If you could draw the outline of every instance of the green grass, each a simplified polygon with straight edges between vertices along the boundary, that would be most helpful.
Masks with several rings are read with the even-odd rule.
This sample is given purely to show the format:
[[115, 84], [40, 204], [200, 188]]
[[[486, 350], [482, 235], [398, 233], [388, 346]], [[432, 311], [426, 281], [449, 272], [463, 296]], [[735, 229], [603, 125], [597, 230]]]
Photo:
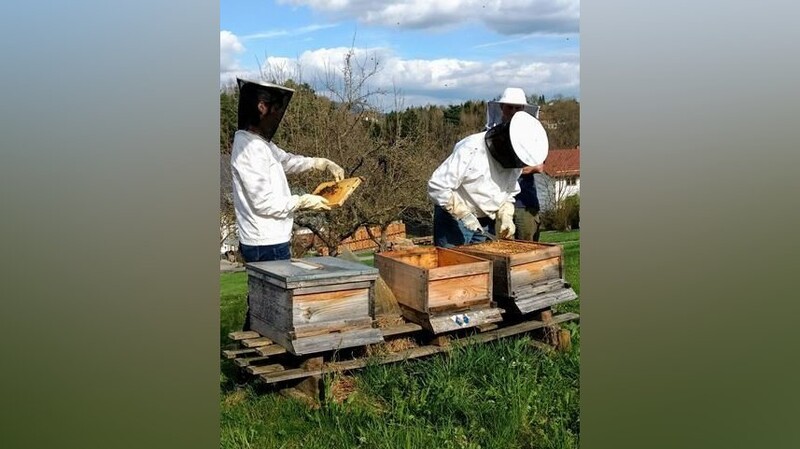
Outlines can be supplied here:
[[[579, 374], [580, 330], [575, 323], [567, 323], [573, 334], [572, 349], [566, 353], [546, 354], [528, 344], [529, 336], [513, 337], [486, 344], [461, 347], [445, 355], [395, 364], [370, 366], [352, 374], [356, 391], [342, 404], [327, 398], [320, 410], [310, 410], [302, 404], [275, 394], [258, 393], [249, 385], [235, 385], [236, 372], [227, 361], [221, 361], [221, 447], [226, 448], [485, 448], [577, 448], [579, 425]], [[246, 290], [246, 275], [242, 273], [221, 274], [221, 340], [224, 344], [227, 332], [242, 328]], [[579, 291], [579, 242], [565, 243], [567, 279]], [[577, 232], [547, 235], [542, 241], [561, 241], [578, 240]], [[578, 300], [560, 306], [559, 310], [578, 311]]]
[[580, 230], [574, 230], [566, 232], [552, 231], [545, 231], [540, 233], [540, 241], [545, 242], [552, 243], [556, 243], [568, 241], [579, 240], [580, 236]]

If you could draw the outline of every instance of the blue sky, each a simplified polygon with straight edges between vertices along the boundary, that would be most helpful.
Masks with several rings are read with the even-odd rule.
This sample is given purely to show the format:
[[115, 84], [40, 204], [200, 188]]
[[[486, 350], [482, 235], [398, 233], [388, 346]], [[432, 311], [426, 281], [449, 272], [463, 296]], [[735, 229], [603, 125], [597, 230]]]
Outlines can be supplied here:
[[392, 1], [336, 0], [220, 0], [220, 83], [225, 86], [237, 77], [261, 79], [261, 72], [279, 82], [292, 79], [308, 83], [324, 94], [326, 79], [339, 82], [345, 54], [352, 48], [356, 59], [372, 69], [377, 60], [377, 72], [368, 78], [365, 89], [391, 93], [373, 96], [373, 105], [390, 110], [397, 100], [402, 107], [430, 104], [456, 104], [469, 100], [490, 100], [499, 96], [505, 87], [522, 87], [528, 95], [537, 94], [579, 97], [579, 0], [414, 0]]

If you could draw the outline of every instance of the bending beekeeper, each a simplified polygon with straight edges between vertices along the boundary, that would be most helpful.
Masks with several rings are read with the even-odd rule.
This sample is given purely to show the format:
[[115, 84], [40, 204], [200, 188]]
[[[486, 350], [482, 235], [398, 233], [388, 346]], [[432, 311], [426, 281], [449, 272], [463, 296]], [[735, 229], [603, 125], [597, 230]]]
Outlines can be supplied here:
[[517, 182], [523, 167], [541, 165], [547, 156], [549, 146], [545, 129], [538, 120], [525, 111], [517, 111], [510, 121], [494, 126], [490, 130], [470, 135], [457, 143], [452, 153], [434, 172], [428, 183], [428, 194], [434, 204], [434, 244], [442, 248], [486, 241], [486, 231], [502, 238], [513, 238], [515, 231], [514, 219], [515, 197], [521, 190]]
[[234, 136], [231, 155], [231, 164], [233, 183], [233, 198], [241, 253], [246, 262], [291, 259], [290, 245], [294, 214], [301, 210], [330, 210], [326, 199], [317, 195], [292, 195], [285, 174], [301, 173], [310, 170], [326, 170], [338, 181], [344, 178], [344, 170], [334, 162], [324, 158], [305, 157], [286, 152], [271, 141], [283, 117], [294, 90], [278, 85], [237, 79], [240, 92], [238, 110], [238, 129]]

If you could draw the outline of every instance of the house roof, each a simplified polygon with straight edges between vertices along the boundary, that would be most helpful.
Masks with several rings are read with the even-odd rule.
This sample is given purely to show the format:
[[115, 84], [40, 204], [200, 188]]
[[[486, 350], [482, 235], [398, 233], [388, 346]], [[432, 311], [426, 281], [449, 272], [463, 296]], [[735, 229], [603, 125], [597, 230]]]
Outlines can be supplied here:
[[551, 177], [559, 177], [578, 176], [580, 173], [580, 152], [579, 148], [561, 149], [551, 149], [544, 163], [544, 172]]

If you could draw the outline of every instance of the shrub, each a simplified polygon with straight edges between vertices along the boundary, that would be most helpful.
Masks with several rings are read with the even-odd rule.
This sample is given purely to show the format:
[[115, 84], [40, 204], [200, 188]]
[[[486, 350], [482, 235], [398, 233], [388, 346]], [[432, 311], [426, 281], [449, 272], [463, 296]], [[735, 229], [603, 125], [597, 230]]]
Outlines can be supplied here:
[[580, 217], [579, 213], [580, 209], [580, 200], [578, 195], [572, 195], [558, 202], [555, 207], [541, 212], [541, 227], [545, 230], [567, 231], [579, 228]]

